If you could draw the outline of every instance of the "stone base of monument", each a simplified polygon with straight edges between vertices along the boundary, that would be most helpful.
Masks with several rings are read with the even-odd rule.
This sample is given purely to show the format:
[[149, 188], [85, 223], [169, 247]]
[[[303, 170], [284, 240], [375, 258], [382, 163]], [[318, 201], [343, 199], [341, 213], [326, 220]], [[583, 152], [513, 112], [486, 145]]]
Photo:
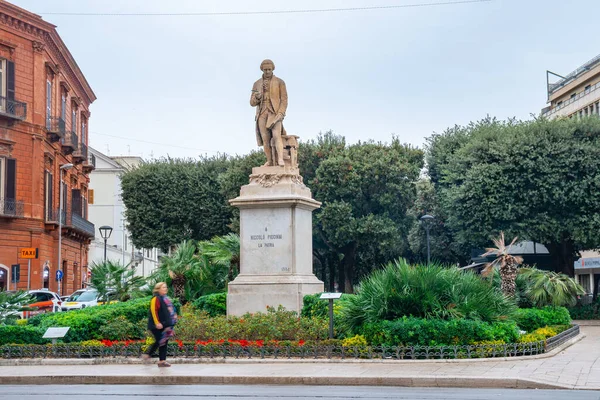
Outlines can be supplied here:
[[312, 199], [310, 191], [304, 184], [297, 168], [273, 166], [253, 168], [250, 183], [241, 188], [240, 196], [229, 202], [240, 209], [240, 275], [228, 285], [227, 308], [228, 315], [242, 315], [248, 312], [266, 312], [267, 306], [277, 308], [280, 304], [289, 310], [300, 312], [304, 295], [322, 292], [324, 288], [322, 281], [318, 280], [312, 271], [312, 211], [319, 207], [320, 203]]

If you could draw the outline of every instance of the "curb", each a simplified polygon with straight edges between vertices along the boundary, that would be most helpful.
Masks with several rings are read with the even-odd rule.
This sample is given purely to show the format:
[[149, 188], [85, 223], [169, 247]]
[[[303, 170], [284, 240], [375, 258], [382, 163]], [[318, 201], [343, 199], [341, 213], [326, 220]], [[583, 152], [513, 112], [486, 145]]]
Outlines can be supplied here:
[[423, 387], [468, 388], [496, 388], [529, 389], [574, 389], [570, 386], [538, 382], [533, 380], [514, 378], [485, 378], [457, 376], [416, 376], [394, 377], [321, 377], [273, 376], [174, 376], [166, 374], [155, 376], [23, 376], [0, 377], [0, 384], [22, 384], [35, 385], [50, 384], [54, 385], [63, 384], [109, 384], [170, 385], [196, 385], [200, 384], [211, 385], [275, 385], [368, 386]]
[[[553, 357], [567, 348], [585, 338], [585, 334], [581, 333], [547, 353], [529, 356], [484, 358], [462, 359], [397, 360], [385, 359], [376, 359], [370, 360], [360, 359], [273, 359], [247, 358], [243, 359], [229, 358], [169, 358], [169, 362], [173, 364], [252, 364], [258, 363], [281, 364], [365, 364], [381, 363], [398, 365], [430, 363], [482, 363], [508, 361], [526, 361]], [[21, 359], [0, 359], [0, 366], [25, 366], [48, 365], [132, 365], [143, 364], [142, 360], [135, 357], [115, 357], [111, 358], [56, 359], [51, 358]]]

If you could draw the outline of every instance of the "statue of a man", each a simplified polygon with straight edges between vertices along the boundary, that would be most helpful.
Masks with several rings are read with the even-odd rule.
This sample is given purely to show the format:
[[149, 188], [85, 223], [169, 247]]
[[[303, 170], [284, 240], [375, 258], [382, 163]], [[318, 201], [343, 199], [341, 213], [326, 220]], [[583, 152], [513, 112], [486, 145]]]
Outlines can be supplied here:
[[286, 87], [284, 81], [273, 75], [275, 67], [271, 60], [266, 59], [261, 63], [260, 68], [263, 73], [263, 77], [254, 83], [250, 100], [250, 105], [256, 108], [256, 132], [257, 142], [259, 146], [263, 146], [267, 160], [266, 165], [271, 166], [275, 165], [284, 166], [283, 145], [282, 135], [286, 135], [282, 123], [285, 116], [288, 103], [288, 99]]

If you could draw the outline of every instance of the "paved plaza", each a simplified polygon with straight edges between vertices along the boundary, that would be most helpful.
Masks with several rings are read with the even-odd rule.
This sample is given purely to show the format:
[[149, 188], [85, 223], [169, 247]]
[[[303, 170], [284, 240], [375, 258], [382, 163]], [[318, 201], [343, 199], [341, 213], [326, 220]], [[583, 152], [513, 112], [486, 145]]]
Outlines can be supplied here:
[[454, 387], [588, 389], [600, 390], [600, 326], [582, 326], [581, 330], [585, 337], [552, 357], [543, 356], [517, 360], [489, 359], [450, 361], [425, 360], [421, 361], [361, 360], [332, 361], [322, 360], [291, 361], [285, 360], [215, 360], [196, 363], [176, 363], [170, 368], [158, 368], [154, 365], [146, 365], [126, 360], [122, 364], [115, 360], [45, 360], [43, 365], [14, 365], [25, 362], [34, 363], [26, 360], [0, 360], [0, 384], [97, 383], [118, 384], [289, 384], [344, 385], [371, 385], [429, 387]]

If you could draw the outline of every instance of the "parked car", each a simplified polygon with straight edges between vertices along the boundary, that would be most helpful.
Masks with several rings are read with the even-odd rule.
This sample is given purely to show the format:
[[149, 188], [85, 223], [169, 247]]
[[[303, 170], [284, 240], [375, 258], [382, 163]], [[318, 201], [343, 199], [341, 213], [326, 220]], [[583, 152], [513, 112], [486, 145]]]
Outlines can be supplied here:
[[31, 311], [23, 311], [23, 317], [26, 318], [42, 313], [51, 312], [58, 312], [62, 311], [61, 308], [62, 301], [59, 295], [46, 289], [41, 289], [37, 290], [31, 290], [27, 292], [37, 300], [33, 303], [26, 306], [37, 310]]
[[[100, 299], [100, 295], [98, 291], [94, 289], [82, 289], [76, 291], [67, 298], [67, 300], [62, 303], [62, 311], [76, 310], [94, 306], [101, 304], [103, 299]], [[113, 292], [110, 292], [106, 295], [110, 298]]]

